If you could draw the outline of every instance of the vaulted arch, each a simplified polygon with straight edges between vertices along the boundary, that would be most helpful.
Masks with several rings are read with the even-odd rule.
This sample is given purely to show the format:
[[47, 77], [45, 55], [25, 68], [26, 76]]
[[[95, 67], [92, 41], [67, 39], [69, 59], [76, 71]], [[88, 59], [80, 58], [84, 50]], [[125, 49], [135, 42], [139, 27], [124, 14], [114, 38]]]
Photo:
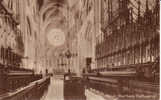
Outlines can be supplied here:
[[[66, 40], [65, 38], [65, 43], [63, 45], [55, 47], [50, 45], [51, 43], [48, 42], [48, 34], [53, 30], [56, 29], [63, 31], [66, 38], [69, 38], [68, 34], [70, 30], [69, 25], [70, 22], [76, 22], [72, 20], [74, 20], [74, 17], [75, 13], [71, 10], [69, 5], [68, 4], [68, 0], [46, 0], [42, 6], [39, 13], [40, 19], [40, 21], [41, 19], [40, 24], [41, 29], [40, 27], [41, 32], [40, 30], [41, 37], [44, 37], [43, 44], [44, 45], [45, 43], [46, 48], [48, 48], [52, 49], [53, 52], [57, 52], [67, 49], [67, 44], [69, 40], [70, 39]], [[66, 1], [64, 2], [58, 2], [60, 1]], [[46, 42], [47, 40], [47, 43], [44, 42]], [[70, 21], [71, 20], [73, 21]]]

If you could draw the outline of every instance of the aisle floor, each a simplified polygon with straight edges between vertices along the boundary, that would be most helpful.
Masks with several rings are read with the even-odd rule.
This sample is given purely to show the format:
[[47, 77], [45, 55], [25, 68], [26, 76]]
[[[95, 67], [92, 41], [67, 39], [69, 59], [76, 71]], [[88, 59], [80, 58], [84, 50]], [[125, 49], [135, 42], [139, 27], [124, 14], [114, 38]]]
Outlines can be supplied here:
[[50, 84], [47, 92], [44, 100], [64, 100], [63, 95], [63, 80], [55, 78], [51, 78], [51, 83]]
[[[63, 80], [59, 78], [52, 77], [51, 80], [51, 82], [48, 88], [48, 90], [44, 95], [42, 99], [43, 100], [64, 100], [63, 91], [63, 87], [64, 89], [63, 84]], [[106, 100], [104, 98], [98, 95], [95, 95], [97, 94], [90, 92], [92, 91], [86, 90], [85, 91], [86, 99], [89, 100]]]

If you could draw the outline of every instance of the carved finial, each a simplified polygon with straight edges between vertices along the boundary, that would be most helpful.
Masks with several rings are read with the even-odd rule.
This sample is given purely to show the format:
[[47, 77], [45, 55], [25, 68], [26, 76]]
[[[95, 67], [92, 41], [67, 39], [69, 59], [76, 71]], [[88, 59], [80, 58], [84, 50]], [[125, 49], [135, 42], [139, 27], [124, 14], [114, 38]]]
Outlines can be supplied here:
[[140, 8], [141, 4], [140, 0], [138, 0], [138, 17], [140, 17]]
[[150, 10], [149, 9], [148, 0], [146, 0], [146, 11]]

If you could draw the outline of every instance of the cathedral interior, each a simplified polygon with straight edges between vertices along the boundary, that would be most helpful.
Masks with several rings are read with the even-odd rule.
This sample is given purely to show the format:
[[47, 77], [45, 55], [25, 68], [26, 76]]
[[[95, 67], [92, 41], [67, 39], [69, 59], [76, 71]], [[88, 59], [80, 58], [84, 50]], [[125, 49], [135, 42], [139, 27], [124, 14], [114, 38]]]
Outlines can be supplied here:
[[0, 100], [159, 100], [160, 74], [160, 0], [0, 0]]

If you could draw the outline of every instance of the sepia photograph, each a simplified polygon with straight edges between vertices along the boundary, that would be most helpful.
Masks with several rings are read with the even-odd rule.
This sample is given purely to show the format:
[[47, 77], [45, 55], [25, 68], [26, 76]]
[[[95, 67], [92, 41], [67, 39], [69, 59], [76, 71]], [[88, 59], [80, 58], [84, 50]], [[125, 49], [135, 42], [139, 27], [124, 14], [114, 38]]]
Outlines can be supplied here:
[[0, 0], [0, 100], [160, 100], [160, 0]]

